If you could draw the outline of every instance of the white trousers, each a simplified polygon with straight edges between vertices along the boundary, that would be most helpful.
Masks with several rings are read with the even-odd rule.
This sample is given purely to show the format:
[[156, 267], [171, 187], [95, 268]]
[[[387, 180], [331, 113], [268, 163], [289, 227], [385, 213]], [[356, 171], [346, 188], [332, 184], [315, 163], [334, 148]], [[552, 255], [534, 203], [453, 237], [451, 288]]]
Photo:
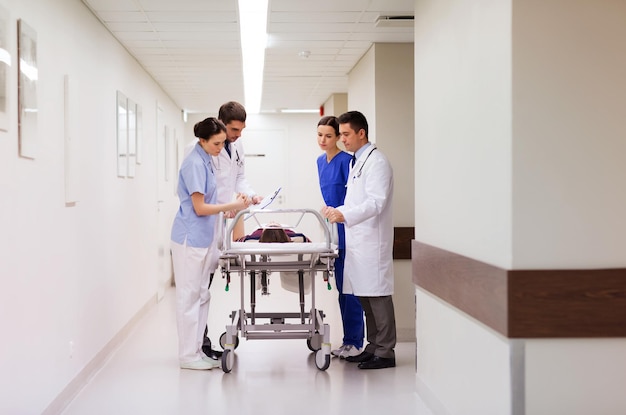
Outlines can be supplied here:
[[213, 250], [209, 248], [197, 248], [172, 242], [171, 247], [176, 288], [176, 314], [179, 345], [179, 357], [180, 363], [187, 363], [199, 360], [203, 357], [202, 348], [203, 336], [208, 317], [210, 298], [209, 285]]

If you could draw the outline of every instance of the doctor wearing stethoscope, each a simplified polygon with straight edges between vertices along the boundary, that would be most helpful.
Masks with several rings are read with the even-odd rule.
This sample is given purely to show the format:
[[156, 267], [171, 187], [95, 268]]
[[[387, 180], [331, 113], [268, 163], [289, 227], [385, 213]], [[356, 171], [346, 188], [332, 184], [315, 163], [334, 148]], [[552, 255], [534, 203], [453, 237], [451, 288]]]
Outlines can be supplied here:
[[[262, 197], [258, 196], [245, 177], [245, 165], [244, 152], [242, 144], [238, 139], [241, 135], [241, 131], [245, 128], [245, 122], [239, 121], [232, 121], [229, 123], [225, 123], [229, 134], [223, 150], [216, 156], [212, 156], [212, 163], [219, 184], [218, 191], [218, 200], [231, 200], [235, 194], [242, 194], [248, 196], [253, 204], [257, 204], [261, 201]], [[235, 212], [231, 212], [227, 217], [234, 217]]]
[[[216, 155], [211, 155], [211, 163], [216, 176], [217, 188], [217, 203], [227, 203], [237, 197], [243, 196], [248, 204], [258, 204], [262, 199], [253, 189], [247, 180], [245, 174], [245, 162], [243, 145], [239, 139], [246, 126], [247, 113], [243, 105], [235, 101], [228, 101], [219, 108], [218, 119], [223, 122], [226, 127], [226, 137], [224, 148]], [[203, 351], [209, 356], [217, 359], [221, 357], [221, 352], [213, 348], [212, 343], [208, 336], [208, 326], [204, 340]], [[219, 254], [216, 243], [213, 247], [212, 263], [210, 267], [212, 275], [217, 271]], [[234, 226], [233, 235], [245, 234], [243, 221], [241, 220]], [[223, 214], [227, 218], [233, 218], [238, 211], [233, 210]], [[221, 223], [216, 222], [216, 233], [221, 234]]]
[[396, 327], [392, 296], [394, 288], [393, 261], [392, 257], [393, 241], [392, 205], [393, 195], [393, 172], [389, 161], [377, 147], [368, 141], [368, 124], [364, 115], [357, 111], [350, 111], [339, 116], [341, 140], [347, 150], [354, 153], [354, 163], [348, 175], [347, 189], [344, 205], [336, 208], [326, 207], [322, 209], [322, 214], [332, 223], [340, 222], [345, 224], [345, 238], [346, 252], [344, 274], [344, 292], [352, 293], [358, 297], [364, 309], [366, 319], [367, 345], [361, 354], [345, 358], [349, 362], [358, 362], [359, 369], [381, 369], [395, 366]]
[[[218, 113], [218, 119], [226, 125], [227, 137], [222, 150], [219, 154], [211, 156], [211, 165], [215, 174], [218, 185], [217, 197], [218, 203], [226, 203], [230, 201], [237, 195], [243, 195], [249, 198], [252, 204], [259, 204], [263, 197], [257, 195], [245, 177], [245, 161], [243, 145], [239, 140], [246, 125], [247, 112], [241, 103], [230, 101], [221, 106]], [[185, 158], [197, 144], [195, 141], [185, 148]], [[232, 211], [225, 214], [226, 217], [233, 218], [236, 212]]]

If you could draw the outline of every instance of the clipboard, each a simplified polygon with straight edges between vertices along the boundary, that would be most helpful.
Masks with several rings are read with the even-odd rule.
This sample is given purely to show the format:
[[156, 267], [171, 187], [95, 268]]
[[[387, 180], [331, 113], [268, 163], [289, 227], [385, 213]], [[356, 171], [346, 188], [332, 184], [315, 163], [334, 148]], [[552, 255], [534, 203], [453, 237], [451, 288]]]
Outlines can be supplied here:
[[281, 190], [281, 187], [278, 187], [271, 195], [264, 197], [257, 207], [257, 209], [263, 209], [270, 205], [275, 199]]

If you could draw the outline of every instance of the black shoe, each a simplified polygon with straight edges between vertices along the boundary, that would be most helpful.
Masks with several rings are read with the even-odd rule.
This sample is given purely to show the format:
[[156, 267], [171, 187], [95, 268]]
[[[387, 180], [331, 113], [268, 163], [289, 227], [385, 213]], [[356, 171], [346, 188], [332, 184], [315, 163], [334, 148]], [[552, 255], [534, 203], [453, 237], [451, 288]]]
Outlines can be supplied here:
[[347, 362], [358, 363], [369, 361], [370, 359], [374, 358], [374, 354], [364, 351], [359, 354], [360, 355], [353, 356], [349, 356], [345, 359]]
[[383, 358], [378, 356], [374, 356], [374, 357], [366, 361], [359, 363], [358, 368], [361, 369], [379, 369], [392, 367], [396, 366], [395, 362], [395, 358]]
[[223, 353], [222, 351], [215, 350], [210, 347], [212, 346], [203, 346], [202, 349], [206, 356], [207, 356], [215, 360], [220, 360]]

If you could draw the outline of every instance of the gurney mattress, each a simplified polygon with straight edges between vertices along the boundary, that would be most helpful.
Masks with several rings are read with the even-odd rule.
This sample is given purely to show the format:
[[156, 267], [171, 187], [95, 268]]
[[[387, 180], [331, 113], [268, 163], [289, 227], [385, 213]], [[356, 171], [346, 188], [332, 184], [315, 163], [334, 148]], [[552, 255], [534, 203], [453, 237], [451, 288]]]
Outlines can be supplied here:
[[329, 248], [327, 243], [259, 243], [237, 242], [232, 242], [230, 247], [223, 252], [224, 255], [230, 254], [259, 255], [290, 254], [317, 254], [334, 253], [334, 246]]

